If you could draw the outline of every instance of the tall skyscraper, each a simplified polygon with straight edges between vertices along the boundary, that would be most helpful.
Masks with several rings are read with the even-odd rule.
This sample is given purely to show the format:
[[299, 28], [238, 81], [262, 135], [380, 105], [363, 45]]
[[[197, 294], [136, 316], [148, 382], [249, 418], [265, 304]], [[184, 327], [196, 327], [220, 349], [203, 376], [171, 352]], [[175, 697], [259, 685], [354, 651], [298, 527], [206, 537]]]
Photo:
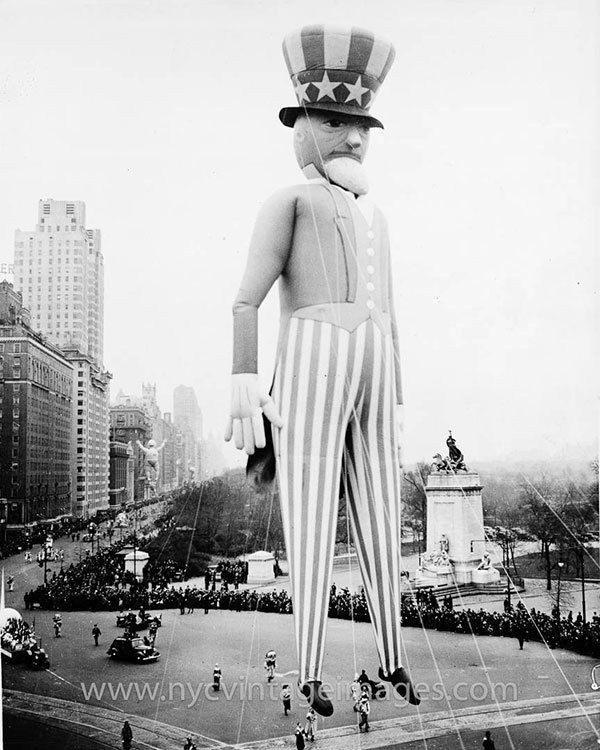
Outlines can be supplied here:
[[30, 309], [32, 328], [40, 332], [63, 350], [76, 369], [73, 388], [73, 400], [76, 405], [73, 430], [77, 454], [77, 466], [73, 481], [76, 491], [75, 514], [87, 517], [108, 506], [109, 438], [109, 374], [103, 368], [104, 274], [100, 230], [86, 228], [84, 201], [39, 200], [37, 225], [33, 231], [16, 230], [15, 237], [14, 273], [16, 291], [22, 292], [23, 304]]
[[40, 199], [38, 210], [38, 222], [34, 231], [16, 231], [14, 265], [15, 290], [22, 292], [24, 306], [30, 310], [32, 328], [43, 332], [56, 346], [74, 348], [90, 358], [102, 368], [103, 356], [104, 295], [104, 274], [100, 230], [85, 228], [85, 203], [81, 201], [57, 201]]
[[202, 423], [202, 413], [198, 405], [197, 399], [193, 386], [178, 385], [173, 391], [173, 423], [183, 432], [185, 470], [194, 469], [197, 477], [201, 478], [201, 465], [200, 446], [202, 439], [203, 428]]

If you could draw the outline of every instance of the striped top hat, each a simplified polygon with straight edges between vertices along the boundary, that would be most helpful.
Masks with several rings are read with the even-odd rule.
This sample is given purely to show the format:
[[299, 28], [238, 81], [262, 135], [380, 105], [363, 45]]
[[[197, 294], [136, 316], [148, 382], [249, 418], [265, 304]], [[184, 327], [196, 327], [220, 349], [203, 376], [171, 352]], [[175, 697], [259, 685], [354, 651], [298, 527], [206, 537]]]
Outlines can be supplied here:
[[298, 101], [298, 107], [284, 107], [279, 114], [280, 121], [288, 127], [292, 127], [298, 115], [307, 110], [317, 110], [365, 117], [371, 126], [383, 127], [380, 121], [370, 115], [369, 110], [375, 96], [394, 60], [395, 50], [391, 43], [367, 30], [354, 27], [348, 28], [319, 25], [311, 25], [286, 35], [283, 44], [283, 53]]

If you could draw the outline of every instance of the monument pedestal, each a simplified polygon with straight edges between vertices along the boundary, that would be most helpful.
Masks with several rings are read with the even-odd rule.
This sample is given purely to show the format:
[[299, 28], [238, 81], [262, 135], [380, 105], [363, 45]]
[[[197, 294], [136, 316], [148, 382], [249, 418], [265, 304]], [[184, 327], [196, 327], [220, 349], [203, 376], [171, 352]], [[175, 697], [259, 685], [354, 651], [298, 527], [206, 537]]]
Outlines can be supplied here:
[[476, 472], [454, 472], [435, 471], [429, 475], [426, 488], [427, 500], [427, 549], [415, 579], [416, 586], [430, 585], [461, 584], [496, 582], [499, 574], [493, 568], [478, 570], [485, 551], [485, 540], [481, 494], [482, 488], [479, 476]]
[[472, 582], [478, 586], [484, 587], [489, 584], [497, 584], [500, 580], [500, 574], [498, 570], [492, 567], [488, 568], [472, 570]]

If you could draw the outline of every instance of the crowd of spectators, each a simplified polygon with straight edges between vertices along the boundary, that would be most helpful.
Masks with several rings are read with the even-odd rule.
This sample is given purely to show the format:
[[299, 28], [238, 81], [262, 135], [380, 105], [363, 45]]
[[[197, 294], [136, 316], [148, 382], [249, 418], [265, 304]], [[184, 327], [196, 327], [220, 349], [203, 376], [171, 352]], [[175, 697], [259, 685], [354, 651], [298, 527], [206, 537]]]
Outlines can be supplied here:
[[216, 570], [219, 574], [220, 572], [221, 581], [229, 585], [243, 584], [246, 583], [248, 574], [248, 563], [241, 560], [229, 561], [231, 560], [222, 560], [217, 563]]
[[[178, 570], [174, 563], [168, 560], [149, 568], [143, 581], [137, 581], [131, 573], [125, 573], [116, 552], [118, 545], [113, 545], [54, 575], [49, 582], [26, 595], [26, 605], [58, 610], [97, 610], [160, 609], [181, 608], [183, 602], [190, 609], [225, 609], [237, 611], [260, 611], [287, 614], [292, 612], [291, 598], [286, 591], [239, 588], [235, 586], [236, 580], [245, 573], [245, 563], [222, 561], [217, 567], [222, 577], [217, 589], [213, 576], [205, 579], [205, 587], [169, 585]], [[572, 611], [563, 617], [555, 610], [550, 614], [529, 610], [519, 601], [516, 607], [505, 604], [505, 612], [492, 612], [484, 609], [454, 608], [451, 595], [444, 597], [441, 607], [433, 591], [417, 590], [414, 595], [403, 595], [401, 607], [402, 625], [483, 636], [499, 636], [545, 642], [550, 648], [561, 647], [600, 658], [600, 619], [597, 615], [585, 625], [581, 613], [574, 618]], [[352, 593], [346, 588], [338, 589], [332, 585], [329, 603], [329, 617], [367, 622], [370, 618], [364, 591]]]

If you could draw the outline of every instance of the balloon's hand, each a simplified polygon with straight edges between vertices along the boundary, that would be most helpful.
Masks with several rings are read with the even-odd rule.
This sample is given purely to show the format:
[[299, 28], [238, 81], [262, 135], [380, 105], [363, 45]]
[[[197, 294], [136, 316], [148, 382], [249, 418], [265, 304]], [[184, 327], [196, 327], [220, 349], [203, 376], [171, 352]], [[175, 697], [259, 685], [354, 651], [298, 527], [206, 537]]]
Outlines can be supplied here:
[[403, 464], [404, 429], [404, 406], [399, 404], [396, 407], [396, 421], [398, 440], [398, 444], [397, 449], [399, 466], [402, 470]]
[[231, 410], [224, 437], [227, 442], [233, 437], [236, 448], [245, 450], [248, 455], [252, 455], [256, 448], [264, 448], [266, 444], [262, 415], [263, 413], [274, 426], [280, 428], [284, 424], [271, 397], [260, 389], [257, 375], [252, 372], [232, 375], [232, 387]]

